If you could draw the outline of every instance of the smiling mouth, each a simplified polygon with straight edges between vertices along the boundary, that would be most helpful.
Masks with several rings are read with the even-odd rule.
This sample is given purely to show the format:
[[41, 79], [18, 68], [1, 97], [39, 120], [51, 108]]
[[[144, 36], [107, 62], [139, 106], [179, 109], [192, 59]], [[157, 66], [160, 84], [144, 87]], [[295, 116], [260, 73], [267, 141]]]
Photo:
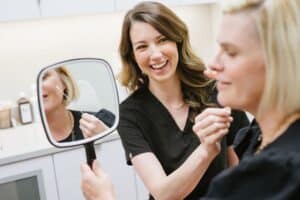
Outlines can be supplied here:
[[154, 70], [159, 70], [163, 68], [167, 65], [168, 61], [167, 60], [163, 63], [159, 64], [150, 65], [150, 68]]

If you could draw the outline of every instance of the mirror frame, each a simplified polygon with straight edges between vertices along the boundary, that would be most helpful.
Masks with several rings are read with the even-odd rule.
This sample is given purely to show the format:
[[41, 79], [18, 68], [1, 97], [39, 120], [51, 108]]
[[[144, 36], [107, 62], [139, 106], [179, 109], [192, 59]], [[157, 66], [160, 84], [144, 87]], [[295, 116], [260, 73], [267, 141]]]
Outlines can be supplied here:
[[[90, 58], [86, 57], [88, 58], [77, 58], [60, 61], [45, 67], [40, 70], [37, 77], [37, 92], [38, 106], [42, 124], [46, 135], [49, 142], [54, 146], [59, 148], [63, 148], [72, 147], [80, 145], [91, 144], [95, 141], [103, 138], [109, 135], [115, 131], [119, 123], [119, 98], [118, 91], [115, 78], [112, 69], [110, 65], [106, 60], [99, 58]], [[115, 100], [116, 98], [116, 112], [115, 121], [114, 125], [100, 134], [98, 134], [89, 138], [83, 140], [68, 142], [61, 142], [61, 143], [54, 140], [50, 135], [51, 134], [45, 114], [44, 109], [42, 93], [42, 76], [46, 70], [62, 64], [66, 64], [74, 62], [78, 62], [79, 61], [91, 61], [102, 62], [105, 66], [106, 67], [109, 74], [109, 77], [113, 85], [114, 91], [113, 89]]]

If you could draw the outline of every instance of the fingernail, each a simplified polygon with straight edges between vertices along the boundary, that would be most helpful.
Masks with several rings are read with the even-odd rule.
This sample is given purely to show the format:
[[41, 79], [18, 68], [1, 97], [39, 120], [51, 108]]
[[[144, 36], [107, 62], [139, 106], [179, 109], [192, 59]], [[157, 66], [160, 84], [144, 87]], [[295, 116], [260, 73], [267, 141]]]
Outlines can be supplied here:
[[224, 108], [227, 113], [230, 114], [231, 114], [231, 108], [230, 107], [226, 107]]
[[210, 78], [215, 79], [217, 75], [217, 72], [209, 69], [206, 69], [204, 72], [205, 75]]

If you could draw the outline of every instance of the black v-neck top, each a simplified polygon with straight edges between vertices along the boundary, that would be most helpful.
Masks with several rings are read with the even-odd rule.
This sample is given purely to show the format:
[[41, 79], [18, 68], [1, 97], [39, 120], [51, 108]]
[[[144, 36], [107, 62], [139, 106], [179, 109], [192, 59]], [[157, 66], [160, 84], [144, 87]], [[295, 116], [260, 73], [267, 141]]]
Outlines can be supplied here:
[[[123, 102], [120, 106], [120, 120], [118, 129], [126, 155], [127, 164], [131, 165], [131, 158], [139, 154], [147, 152], [152, 152], [158, 159], [167, 175], [171, 173], [179, 167], [196, 148], [200, 143], [199, 139], [192, 130], [193, 122], [189, 119], [192, 111], [190, 111], [184, 128], [182, 132], [169, 112], [157, 98], [151, 93], [147, 87], [142, 87], [136, 91]], [[185, 199], [197, 199], [197, 197], [201, 196], [206, 192], [209, 182], [214, 176], [227, 167], [226, 147], [232, 144], [235, 133], [241, 128], [248, 125], [248, 120], [244, 112], [239, 112], [237, 110], [233, 116], [234, 120], [228, 135], [222, 142], [222, 151], [211, 164], [204, 176], [191, 194]]]
[[[246, 200], [259, 199], [282, 200], [296, 200], [300, 199], [300, 120], [297, 120], [289, 126], [289, 128], [277, 139], [266, 147], [258, 154], [254, 154], [245, 156], [237, 167], [226, 170], [214, 179], [205, 198], [200, 199], [215, 199]], [[256, 145], [250, 145], [247, 152], [255, 152]]]
[[[84, 136], [80, 128], [80, 122], [79, 124], [80, 118], [81, 120], [82, 111], [81, 111], [70, 110], [71, 114], [73, 115], [74, 123], [72, 132], [70, 133], [68, 137], [58, 142], [69, 142], [77, 140], [81, 140], [84, 139]], [[114, 124], [115, 120], [115, 115], [111, 112], [109, 110], [103, 109], [101, 109], [97, 112], [89, 112], [83, 111], [85, 114], [86, 113], [93, 115], [103, 122], [103, 123], [109, 127], [110, 127]]]

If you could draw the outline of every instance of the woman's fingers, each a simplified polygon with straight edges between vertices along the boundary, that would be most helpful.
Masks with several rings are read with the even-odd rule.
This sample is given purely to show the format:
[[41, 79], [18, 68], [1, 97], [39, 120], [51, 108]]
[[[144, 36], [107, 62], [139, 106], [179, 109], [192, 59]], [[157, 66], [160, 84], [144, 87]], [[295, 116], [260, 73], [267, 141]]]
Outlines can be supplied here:
[[229, 117], [231, 113], [231, 109], [228, 107], [224, 107], [226, 108], [209, 108], [205, 109], [205, 110], [195, 117], [195, 122], [197, 122], [201, 121], [205, 119], [209, 116], [216, 116], [225, 117]]
[[209, 115], [211, 116], [208, 116], [202, 120], [200, 121], [196, 121], [194, 127], [194, 132], [197, 132], [199, 130], [208, 128], [210, 126], [218, 126], [219, 124], [230, 125], [233, 119], [231, 116], [226, 116], [226, 117], [214, 115]]
[[201, 127], [196, 125], [193, 127], [193, 131], [197, 134], [201, 142], [205, 139], [204, 138], [210, 135], [214, 134], [218, 131], [222, 129], [226, 129], [228, 130], [230, 126], [230, 123], [215, 123], [211, 124], [212, 125], [205, 127], [207, 128], [203, 128]]
[[208, 68], [204, 71], [204, 75], [212, 79], [216, 79], [217, 73], [217, 72]]
[[96, 117], [92, 115], [85, 113], [83, 113], [81, 118], [80, 121], [80, 128], [86, 137], [90, 137], [95, 135], [96, 134], [100, 133], [104, 131], [108, 128], [103, 122]]
[[216, 142], [210, 143], [210, 140], [215, 140], [213, 139], [222, 137], [221, 138], [226, 134], [227, 134], [231, 123], [234, 119], [230, 116], [231, 112], [230, 108], [210, 108], [206, 109], [196, 117], [194, 127], [193, 125], [193, 130], [198, 137], [201, 143], [205, 143], [212, 144]]

